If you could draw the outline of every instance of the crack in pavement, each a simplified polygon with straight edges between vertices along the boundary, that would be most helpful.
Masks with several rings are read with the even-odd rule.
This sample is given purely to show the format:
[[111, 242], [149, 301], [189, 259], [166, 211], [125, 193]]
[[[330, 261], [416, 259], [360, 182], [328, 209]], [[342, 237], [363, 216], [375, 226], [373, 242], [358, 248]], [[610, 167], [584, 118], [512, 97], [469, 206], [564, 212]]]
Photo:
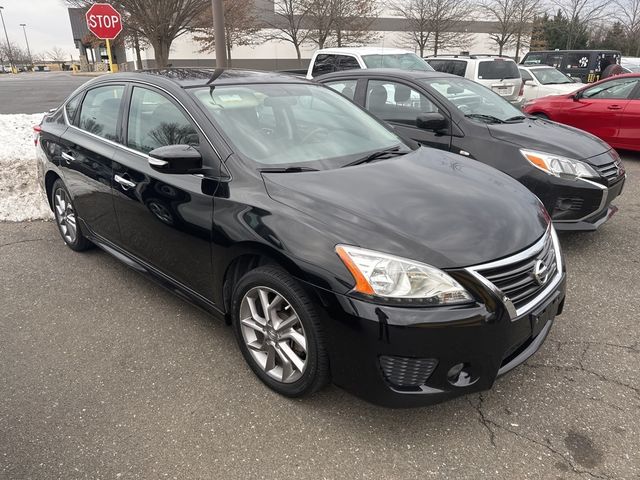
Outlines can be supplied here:
[[479, 401], [476, 406], [468, 396], [467, 398], [469, 405], [478, 412], [480, 425], [483, 425], [488, 432], [491, 443], [494, 448], [497, 448], [495, 428], [508, 432], [519, 438], [544, 448], [563, 461], [575, 473], [582, 476], [588, 475], [592, 478], [604, 480], [611, 480], [611, 476], [604, 474], [595, 473], [591, 471], [580, 468], [573, 461], [560, 451], [553, 447], [553, 446], [547, 439], [547, 443], [542, 442], [519, 432], [506, 427], [488, 418], [482, 408], [485, 400], [482, 393], [478, 394]]
[[609, 342], [601, 342], [581, 340], [567, 341], [562, 341], [554, 339], [548, 339], [547, 342], [557, 344], [557, 350], [558, 352], [561, 346], [577, 346], [581, 344], [587, 344], [591, 346], [595, 345], [600, 346], [605, 346], [623, 349], [638, 353], [640, 353], [640, 342], [637, 341], [630, 345], [626, 345]]
[[605, 382], [614, 384], [632, 390], [640, 398], [640, 387], [636, 387], [632, 385], [613, 379], [607, 377], [603, 374], [587, 369], [579, 361], [580, 367], [561, 366], [527, 362], [521, 365], [532, 369], [541, 368], [539, 369], [545, 368], [558, 371], [577, 372], [581, 372], [593, 375]]

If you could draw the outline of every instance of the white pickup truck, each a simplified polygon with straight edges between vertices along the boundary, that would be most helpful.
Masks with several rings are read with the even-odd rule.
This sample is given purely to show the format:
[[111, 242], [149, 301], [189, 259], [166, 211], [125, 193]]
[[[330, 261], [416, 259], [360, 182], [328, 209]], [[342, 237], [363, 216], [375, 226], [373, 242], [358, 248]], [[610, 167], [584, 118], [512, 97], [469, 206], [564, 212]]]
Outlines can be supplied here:
[[[309, 79], [325, 74], [343, 70], [375, 68], [394, 68], [406, 70], [415, 70], [430, 71], [434, 70], [423, 59], [411, 51], [394, 48], [372, 47], [343, 47], [339, 48], [329, 48], [316, 50], [311, 60], [305, 76]], [[293, 71], [289, 73], [303, 74], [304, 71]]]

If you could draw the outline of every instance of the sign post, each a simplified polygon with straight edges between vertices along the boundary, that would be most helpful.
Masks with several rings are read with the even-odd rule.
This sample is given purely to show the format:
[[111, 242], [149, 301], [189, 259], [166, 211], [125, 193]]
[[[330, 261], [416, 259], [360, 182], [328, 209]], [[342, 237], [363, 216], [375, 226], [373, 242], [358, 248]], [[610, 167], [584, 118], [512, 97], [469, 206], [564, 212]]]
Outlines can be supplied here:
[[87, 27], [98, 39], [106, 40], [106, 46], [110, 72], [115, 73], [117, 67], [113, 63], [110, 40], [114, 40], [122, 30], [122, 17], [110, 4], [102, 3], [96, 3], [90, 7], [86, 14]]

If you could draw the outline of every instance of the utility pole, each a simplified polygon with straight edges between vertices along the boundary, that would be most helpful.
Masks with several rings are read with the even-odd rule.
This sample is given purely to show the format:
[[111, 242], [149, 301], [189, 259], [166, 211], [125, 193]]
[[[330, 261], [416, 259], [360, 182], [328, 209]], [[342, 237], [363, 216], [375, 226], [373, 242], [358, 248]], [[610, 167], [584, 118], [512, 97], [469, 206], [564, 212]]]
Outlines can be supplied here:
[[23, 23], [19, 25], [23, 28], [23, 30], [24, 36], [27, 48], [28, 58], [29, 56], [30, 65], [33, 71], [34, 66], [32, 56], [31, 56], [29, 44], [26, 32], [26, 24]]
[[223, 68], [227, 66], [225, 31], [225, 25], [223, 0], [212, 0], [212, 10], [215, 42], [216, 64], [216, 68]]
[[6, 27], [2, 13], [3, 8], [5, 7], [0, 6], [0, 19], [1, 19], [5, 35], [9, 57], [10, 67], [12, 71], [12, 73], [15, 73], [14, 68], [13, 56], [12, 54], [11, 47], [8, 36], [7, 32]]

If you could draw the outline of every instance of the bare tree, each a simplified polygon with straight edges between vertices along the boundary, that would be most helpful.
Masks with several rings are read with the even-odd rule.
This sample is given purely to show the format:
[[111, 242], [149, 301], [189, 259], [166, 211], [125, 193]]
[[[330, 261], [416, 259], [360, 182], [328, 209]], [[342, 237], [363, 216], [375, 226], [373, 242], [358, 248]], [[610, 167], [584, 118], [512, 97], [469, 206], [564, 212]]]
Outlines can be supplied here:
[[54, 46], [51, 50], [47, 51], [46, 54], [47, 58], [51, 61], [58, 64], [62, 69], [62, 66], [65, 62], [69, 56], [68, 53], [58, 46]]
[[581, 29], [588, 25], [592, 25], [596, 22], [604, 19], [608, 16], [607, 8], [611, 0], [551, 0], [559, 9], [568, 21], [566, 45], [565, 49], [572, 49]]
[[636, 57], [640, 56], [640, 0], [618, 0], [617, 5], [619, 6], [621, 14], [617, 15], [617, 19], [622, 25], [626, 36], [627, 50], [630, 54]]
[[404, 36], [417, 45], [421, 56], [425, 55], [425, 51], [429, 46], [435, 55], [444, 48], [464, 46], [468, 40], [468, 36], [462, 28], [462, 21], [473, 13], [472, 5], [466, 0], [394, 0], [391, 6], [395, 14], [408, 20], [411, 28]]
[[498, 45], [500, 55], [502, 55], [504, 48], [512, 42], [518, 28], [517, 15], [518, 17], [518, 4], [519, 0], [484, 0], [480, 5], [481, 9], [488, 14], [491, 20], [497, 22], [497, 28], [495, 32], [489, 34], [490, 39]]
[[511, 44], [515, 47], [515, 55], [516, 61], [519, 61], [519, 57], [521, 49], [530, 45], [533, 25], [534, 20], [537, 18], [541, 10], [540, 0], [517, 0], [516, 10], [514, 34]]
[[[106, 0], [123, 15], [123, 25], [130, 25], [132, 30], [138, 34], [139, 38], [146, 39], [154, 49], [156, 66], [160, 68], [167, 66], [170, 49], [174, 40], [197, 27], [203, 12], [211, 8], [211, 0]], [[65, 0], [69, 5], [83, 8], [87, 8], [95, 2], [91, 0]]]
[[308, 38], [317, 44], [320, 49], [330, 44], [340, 46], [365, 44], [373, 40], [376, 35], [370, 28], [379, 13], [377, 2], [373, 0], [305, 0], [308, 8], [307, 23], [309, 30]]
[[273, 40], [291, 43], [294, 47], [296, 51], [298, 61], [301, 62], [301, 47], [308, 39], [310, 31], [303, 26], [309, 12], [309, 4], [304, 0], [275, 0], [274, 5], [274, 15], [275, 17], [273, 21], [266, 20], [263, 25], [271, 31], [265, 35], [265, 40]]
[[[224, 0], [225, 31], [228, 66], [232, 66], [232, 60], [231, 51], [234, 46], [247, 45], [254, 43], [258, 40], [257, 33], [260, 29], [258, 21], [254, 14], [254, 0]], [[198, 29], [199, 35], [194, 36], [194, 39], [202, 45], [201, 52], [203, 52], [215, 50], [215, 37], [213, 29], [213, 20], [210, 8], [203, 15], [199, 23], [206, 26]]]
[[335, 42], [338, 47], [350, 45], [358, 45], [370, 43], [375, 39], [376, 33], [370, 29], [375, 19], [379, 14], [378, 4], [373, 0], [333, 0], [333, 30], [335, 38]]

